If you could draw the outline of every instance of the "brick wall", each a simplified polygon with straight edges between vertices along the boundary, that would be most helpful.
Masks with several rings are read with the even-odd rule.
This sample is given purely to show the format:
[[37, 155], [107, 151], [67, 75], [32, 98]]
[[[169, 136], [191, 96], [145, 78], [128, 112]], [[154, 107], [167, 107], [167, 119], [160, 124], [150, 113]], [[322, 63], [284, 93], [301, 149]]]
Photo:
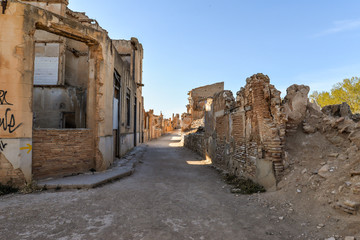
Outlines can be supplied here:
[[92, 130], [84, 129], [78, 129], [70, 130], [66, 129], [52, 130], [45, 129], [43, 130], [33, 130], [33, 154], [32, 167], [34, 179], [40, 179], [50, 177], [56, 177], [80, 173], [86, 172], [95, 167], [94, 156], [94, 147]]
[[228, 171], [233, 174], [250, 178], [270, 189], [275, 183], [276, 179], [279, 180], [283, 171], [284, 148], [286, 119], [281, 104], [280, 92], [271, 84], [268, 76], [261, 74], [257, 74], [247, 79], [247, 85], [238, 92], [235, 102], [231, 91], [223, 91], [214, 95], [212, 101], [208, 101], [207, 111], [205, 113], [205, 139], [200, 139], [193, 137], [186, 137], [184, 140], [184, 145], [198, 152], [203, 152], [212, 159], [213, 164]]
[[[285, 132], [286, 120], [281, 102], [280, 93], [274, 86], [270, 84], [270, 80], [267, 75], [257, 74], [247, 79], [247, 84], [242, 90], [237, 93], [237, 107], [245, 112], [246, 123], [245, 121], [246, 155], [248, 164], [255, 163], [257, 158], [272, 162], [274, 173], [278, 180], [281, 178], [283, 167]], [[234, 124], [240, 120], [234, 119]], [[238, 137], [234, 136], [238, 143]]]
[[238, 111], [231, 114], [232, 122], [232, 130], [231, 135], [234, 140], [234, 151], [230, 162], [229, 163], [228, 168], [231, 169], [234, 174], [240, 176], [244, 176], [250, 178], [255, 178], [256, 170], [255, 156], [257, 155], [257, 145], [255, 141], [252, 141], [246, 138], [245, 123], [245, 111]]

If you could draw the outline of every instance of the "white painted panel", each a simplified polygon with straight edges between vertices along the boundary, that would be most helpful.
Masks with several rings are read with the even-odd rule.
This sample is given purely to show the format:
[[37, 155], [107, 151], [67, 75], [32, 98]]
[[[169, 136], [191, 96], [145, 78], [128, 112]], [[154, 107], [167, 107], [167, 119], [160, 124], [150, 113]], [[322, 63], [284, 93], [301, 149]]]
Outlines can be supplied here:
[[118, 116], [118, 111], [119, 107], [118, 106], [119, 100], [115, 98], [114, 97], [113, 110], [113, 129], [118, 129], [118, 125], [119, 121]]
[[36, 85], [57, 85], [58, 81], [58, 76], [59, 58], [57, 57], [35, 57], [34, 81], [35, 86]]

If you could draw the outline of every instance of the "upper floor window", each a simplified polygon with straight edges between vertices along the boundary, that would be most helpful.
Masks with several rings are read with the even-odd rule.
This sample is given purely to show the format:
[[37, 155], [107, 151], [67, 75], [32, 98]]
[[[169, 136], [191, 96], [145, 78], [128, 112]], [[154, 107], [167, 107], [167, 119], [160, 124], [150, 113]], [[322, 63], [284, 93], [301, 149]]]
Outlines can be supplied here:
[[34, 75], [34, 85], [57, 85], [59, 76], [59, 51], [60, 43], [35, 43], [35, 52]]

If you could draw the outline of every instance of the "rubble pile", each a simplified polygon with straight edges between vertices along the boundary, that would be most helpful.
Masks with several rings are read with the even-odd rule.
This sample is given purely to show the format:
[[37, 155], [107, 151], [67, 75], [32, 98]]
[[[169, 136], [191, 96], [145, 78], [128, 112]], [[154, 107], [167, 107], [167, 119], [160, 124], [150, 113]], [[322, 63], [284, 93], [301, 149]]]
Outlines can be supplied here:
[[321, 109], [313, 103], [307, 103], [304, 119], [300, 122], [296, 130], [287, 135], [286, 148], [286, 156], [287, 168], [285, 176], [278, 185], [279, 190], [283, 188], [288, 190], [292, 188], [300, 189], [302, 193], [310, 194], [316, 199], [323, 203], [327, 203], [335, 208], [351, 214], [357, 214], [359, 209], [360, 201], [360, 194], [359, 190], [360, 182], [360, 124], [357, 120], [355, 115], [351, 113], [349, 106], [345, 103], [338, 105], [327, 106]]
[[261, 184], [274, 181], [276, 188], [272, 189], [271, 184], [265, 186], [269, 190], [276, 190], [269, 198], [274, 198], [274, 202], [288, 201], [292, 203], [295, 209], [311, 216], [329, 214], [335, 216], [351, 223], [353, 219], [346, 219], [351, 215], [359, 214], [360, 204], [360, 115], [351, 113], [350, 108], [347, 103], [336, 105], [327, 106], [321, 109], [316, 103], [310, 102], [308, 95], [310, 87], [302, 85], [293, 85], [288, 88], [286, 97], [281, 101], [280, 94], [269, 82], [269, 78], [262, 74], [257, 74], [247, 79], [247, 85], [238, 92], [235, 100], [230, 91], [222, 91], [207, 99], [204, 106], [204, 114], [205, 118], [204, 127], [199, 123], [200, 130], [186, 136], [184, 144], [201, 155], [212, 160], [213, 164], [239, 177], [248, 177]]

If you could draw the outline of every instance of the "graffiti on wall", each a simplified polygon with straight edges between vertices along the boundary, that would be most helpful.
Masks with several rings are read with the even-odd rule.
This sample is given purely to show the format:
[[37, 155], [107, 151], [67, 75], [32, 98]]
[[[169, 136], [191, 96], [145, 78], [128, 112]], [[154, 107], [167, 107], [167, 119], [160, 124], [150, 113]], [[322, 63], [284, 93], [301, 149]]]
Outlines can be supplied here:
[[32, 145], [28, 144], [27, 143], [27, 147], [21, 147], [20, 150], [28, 150], [27, 153], [28, 155], [32, 150]]
[[1, 90], [0, 91], [0, 106], [7, 106], [4, 115], [0, 115], [0, 130], [2, 129], [3, 131], [11, 133], [15, 132], [22, 124], [22, 123], [17, 124], [15, 116], [10, 112], [12, 111], [10, 107], [8, 107], [14, 105], [10, 103], [9, 103], [6, 98], [7, 91]]
[[3, 152], [4, 151], [6, 146], [7, 146], [7, 143], [4, 143], [3, 140], [0, 140], [0, 152]]
[[0, 105], [14, 105], [10, 103], [6, 100], [6, 97], [7, 91], [1, 90], [0, 91]]

